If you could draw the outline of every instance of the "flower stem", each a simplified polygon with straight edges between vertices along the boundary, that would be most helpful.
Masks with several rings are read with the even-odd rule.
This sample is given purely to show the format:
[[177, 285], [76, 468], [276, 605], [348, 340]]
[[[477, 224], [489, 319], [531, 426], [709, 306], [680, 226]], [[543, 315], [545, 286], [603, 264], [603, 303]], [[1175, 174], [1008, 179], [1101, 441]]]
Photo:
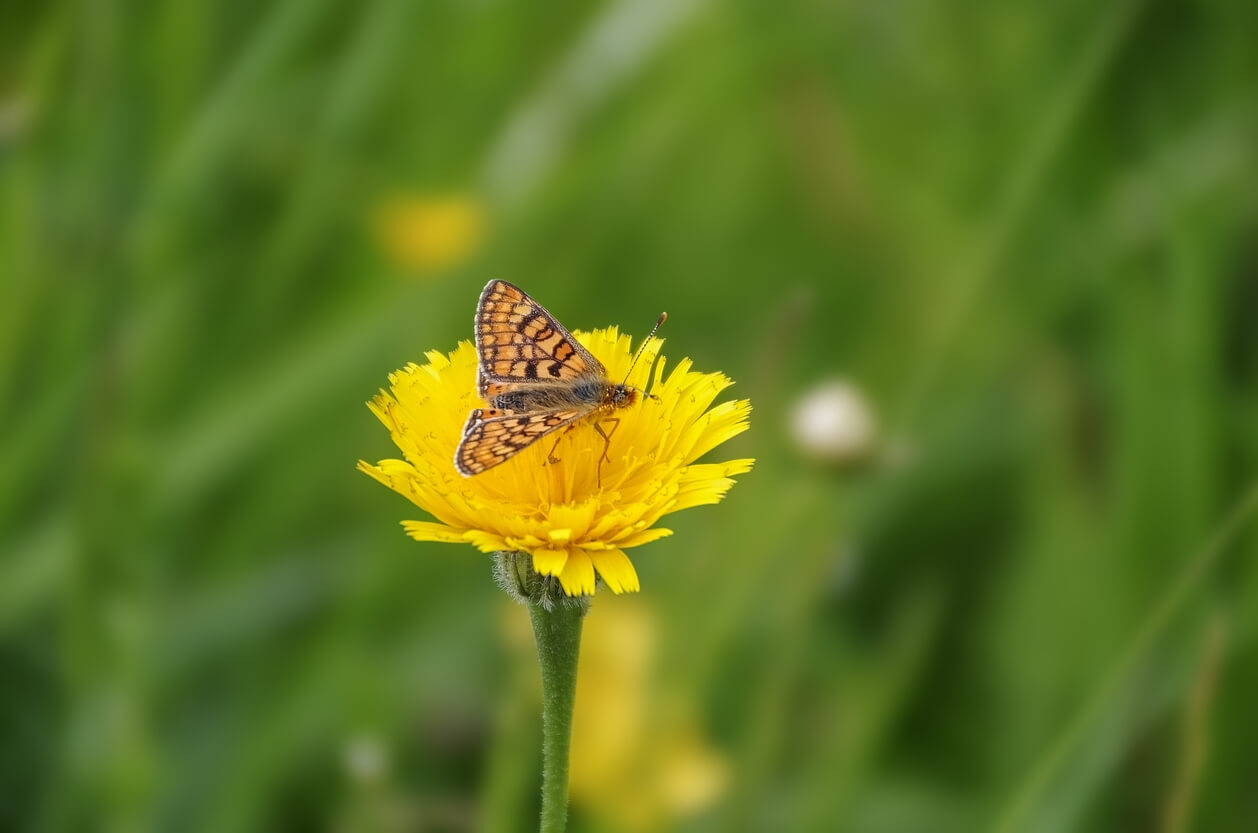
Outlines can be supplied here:
[[569, 752], [580, 640], [585, 606], [570, 604], [555, 604], [549, 610], [540, 603], [533, 602], [528, 605], [536, 640], [541, 668], [543, 696], [543, 776], [540, 832], [545, 833], [562, 833], [566, 827]]

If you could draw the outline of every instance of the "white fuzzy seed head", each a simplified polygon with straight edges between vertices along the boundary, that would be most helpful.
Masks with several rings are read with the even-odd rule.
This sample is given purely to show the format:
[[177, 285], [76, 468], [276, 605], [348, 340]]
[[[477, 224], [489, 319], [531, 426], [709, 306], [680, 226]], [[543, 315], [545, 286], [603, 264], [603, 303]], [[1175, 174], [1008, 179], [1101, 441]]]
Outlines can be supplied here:
[[790, 422], [791, 436], [797, 447], [808, 457], [820, 462], [832, 464], [847, 464], [867, 459], [872, 453], [878, 438], [876, 419], [865, 395], [854, 385], [844, 380], [835, 379], [820, 383], [802, 396], [794, 407]]

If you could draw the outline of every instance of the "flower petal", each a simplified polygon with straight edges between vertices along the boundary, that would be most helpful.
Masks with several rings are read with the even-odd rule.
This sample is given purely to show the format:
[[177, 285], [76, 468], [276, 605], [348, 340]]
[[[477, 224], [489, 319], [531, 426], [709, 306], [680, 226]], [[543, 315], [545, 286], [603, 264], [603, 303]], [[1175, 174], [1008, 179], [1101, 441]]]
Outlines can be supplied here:
[[589, 555], [585, 551], [577, 549], [569, 553], [566, 563], [558, 574], [559, 579], [566, 593], [571, 596], [584, 595], [593, 595], [595, 591], [594, 569]]
[[616, 542], [618, 547], [625, 549], [639, 546], [672, 535], [673, 530], [665, 528], [652, 528], [630, 533]]
[[750, 472], [753, 469], [755, 462], [754, 458], [739, 458], [722, 463], [712, 464], [723, 468], [722, 476], [729, 477]]
[[751, 409], [750, 400], [738, 400], [722, 403], [711, 409], [701, 421], [705, 423], [701, 434], [688, 453], [687, 462], [697, 459], [710, 450], [748, 429], [749, 425], [747, 420]]
[[490, 553], [501, 550], [510, 550], [517, 549], [500, 535], [481, 530], [471, 529], [464, 534], [464, 540], [471, 543], [483, 552]]
[[533, 566], [535, 571], [542, 575], [560, 575], [562, 580], [562, 574], [570, 560], [569, 550], [562, 548], [537, 548], [532, 553]]
[[417, 541], [428, 541], [458, 543], [467, 543], [466, 531], [452, 528], [443, 524], [431, 522], [407, 520], [402, 522], [403, 527], [408, 535]]
[[595, 569], [610, 589], [617, 594], [625, 592], [637, 592], [640, 588], [639, 579], [631, 561], [621, 549], [611, 549], [588, 554]]
[[750, 470], [754, 461], [749, 459], [738, 459], [726, 463], [712, 464], [694, 464], [684, 470], [675, 504], [668, 509], [669, 513], [700, 505], [719, 503], [735, 482], [729, 475], [745, 473]]

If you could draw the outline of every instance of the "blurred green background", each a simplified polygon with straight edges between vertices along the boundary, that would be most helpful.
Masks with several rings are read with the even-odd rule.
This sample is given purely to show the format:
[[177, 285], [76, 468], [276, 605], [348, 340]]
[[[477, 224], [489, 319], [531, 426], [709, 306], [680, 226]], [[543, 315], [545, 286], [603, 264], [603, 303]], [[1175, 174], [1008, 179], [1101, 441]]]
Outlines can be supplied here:
[[105, 2], [6, 3], [0, 34], [0, 828], [41, 831], [446, 831], [535, 829], [540, 765], [536, 671], [525, 618], [491, 583], [489, 559], [470, 548], [408, 541], [398, 523], [421, 512], [353, 469], [397, 453], [364, 404], [395, 368], [468, 337], [478, 291], [493, 276], [519, 282], [573, 328], [616, 324], [640, 337], [666, 308], [666, 355], [731, 375], [756, 407], [750, 431], [712, 455], [759, 459], [723, 504], [674, 516], [676, 535], [633, 552], [644, 590], [634, 599], [599, 594], [589, 620], [574, 754], [573, 831], [1250, 831], [1258, 817], [1258, 539], [1252, 521], [1258, 448], [1258, 8], [1253, 2], [634, 2]]

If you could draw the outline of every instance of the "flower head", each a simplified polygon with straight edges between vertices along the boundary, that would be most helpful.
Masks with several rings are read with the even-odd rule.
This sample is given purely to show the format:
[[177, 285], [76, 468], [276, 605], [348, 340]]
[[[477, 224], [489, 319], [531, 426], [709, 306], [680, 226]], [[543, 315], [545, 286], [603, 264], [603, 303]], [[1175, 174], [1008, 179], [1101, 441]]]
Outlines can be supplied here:
[[[368, 405], [390, 431], [405, 460], [383, 460], [373, 466], [360, 460], [358, 468], [430, 513], [436, 521], [403, 521], [404, 530], [416, 540], [471, 543], [483, 552], [512, 551], [529, 553], [536, 573], [557, 577], [568, 596], [593, 595], [597, 576], [615, 593], [639, 590], [637, 573], [624, 551], [672, 534], [657, 524], [664, 515], [690, 507], [719, 502], [734, 482], [730, 477], [750, 470], [753, 460], [739, 459], [721, 463], [695, 463], [702, 455], [746, 429], [750, 405], [746, 399], [711, 405], [732, 382], [722, 374], [694, 372], [686, 358], [664, 378], [664, 359], [654, 362], [663, 341], [653, 338], [627, 382], [650, 394], [617, 415], [600, 478], [597, 465], [605, 446], [592, 421], [584, 420], [558, 436], [534, 443], [501, 465], [467, 478], [456, 472], [452, 460], [470, 409], [483, 406], [476, 392], [477, 355], [471, 342], [461, 342], [452, 353], [428, 352], [426, 366], [411, 365], [390, 375], [390, 390], [375, 397]], [[572, 333], [605, 366], [611, 379], [623, 379], [631, 366], [630, 338], [610, 329]], [[553, 445], [556, 462], [548, 460]]]

